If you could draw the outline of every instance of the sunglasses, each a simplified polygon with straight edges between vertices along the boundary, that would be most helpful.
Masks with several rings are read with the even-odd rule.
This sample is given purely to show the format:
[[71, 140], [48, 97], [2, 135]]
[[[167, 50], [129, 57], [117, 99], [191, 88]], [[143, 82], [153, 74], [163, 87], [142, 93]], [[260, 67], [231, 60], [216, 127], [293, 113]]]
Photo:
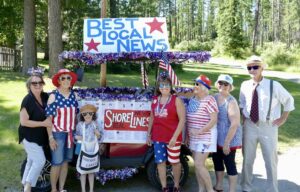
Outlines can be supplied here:
[[159, 86], [160, 89], [166, 88], [170, 88], [170, 84], [168, 84], [160, 83]]
[[70, 81], [72, 80], [72, 77], [70, 76], [62, 76], [58, 79], [61, 81], [67, 80]]
[[96, 113], [93, 112], [86, 112], [82, 113], [83, 118], [84, 117], [88, 115], [91, 116], [92, 116]]
[[228, 85], [229, 87], [229, 83], [227, 82], [218, 81], [218, 83], [220, 86], [224, 86], [223, 85], [227, 87]]
[[247, 66], [247, 68], [250, 72], [251, 69], [256, 70], [260, 68], [260, 66], [256, 66], [258, 65], [254, 66]]
[[194, 83], [194, 86], [198, 86], [202, 84], [199, 83]]
[[38, 81], [36, 82], [31, 82], [31, 85], [35, 86], [39, 86], [37, 85], [41, 86], [45, 84], [43, 81]]

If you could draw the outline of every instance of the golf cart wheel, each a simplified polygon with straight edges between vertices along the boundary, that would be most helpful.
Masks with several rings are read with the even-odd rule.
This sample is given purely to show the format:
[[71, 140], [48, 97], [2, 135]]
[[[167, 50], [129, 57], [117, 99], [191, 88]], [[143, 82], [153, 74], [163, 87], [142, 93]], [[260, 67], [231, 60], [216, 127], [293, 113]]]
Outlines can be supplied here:
[[[35, 187], [32, 188], [32, 192], [47, 192], [51, 191], [50, 173], [51, 164], [50, 161], [46, 160], [46, 162], [42, 170]], [[20, 173], [21, 175], [21, 179], [22, 179], [24, 172], [26, 166], [27, 160], [25, 159], [22, 164], [21, 167]]]
[[[156, 164], [154, 159], [152, 159], [148, 164], [146, 168], [147, 170], [147, 176], [150, 183], [158, 189], [161, 189], [161, 184], [159, 178], [157, 167], [157, 164]], [[181, 156], [181, 169], [180, 186], [183, 186], [186, 182], [188, 177], [189, 171], [188, 158], [183, 156], [182, 158]], [[172, 166], [169, 164], [168, 163], [166, 168], [167, 170], [167, 175], [166, 173], [167, 179], [167, 186], [169, 187], [173, 187], [174, 185], [174, 178], [172, 170]]]

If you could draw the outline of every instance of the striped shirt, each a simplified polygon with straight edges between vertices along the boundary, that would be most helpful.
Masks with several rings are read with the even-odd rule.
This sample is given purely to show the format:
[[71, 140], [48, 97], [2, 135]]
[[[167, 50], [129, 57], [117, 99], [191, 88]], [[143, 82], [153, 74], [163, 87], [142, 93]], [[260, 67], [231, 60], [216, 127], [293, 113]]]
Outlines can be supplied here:
[[75, 122], [76, 114], [78, 110], [78, 103], [75, 96], [74, 92], [71, 90], [70, 97], [66, 98], [56, 90], [55, 92], [54, 90], [55, 97], [55, 101], [46, 107], [46, 116], [53, 116], [52, 121], [53, 125], [52, 130], [54, 132], [67, 132], [68, 134], [68, 148], [71, 148], [73, 142], [72, 133], [72, 132], [75, 128]]
[[193, 96], [190, 100], [188, 106], [187, 114], [186, 118], [188, 131], [189, 141], [193, 143], [203, 142], [206, 143], [211, 143], [215, 136], [213, 133], [212, 129], [216, 129], [216, 125], [211, 129], [203, 133], [195, 135], [191, 133], [190, 129], [202, 129], [207, 125], [210, 120], [210, 114], [216, 112], [218, 112], [218, 108], [217, 103], [214, 97], [210, 95], [209, 95], [200, 101], [194, 97]]

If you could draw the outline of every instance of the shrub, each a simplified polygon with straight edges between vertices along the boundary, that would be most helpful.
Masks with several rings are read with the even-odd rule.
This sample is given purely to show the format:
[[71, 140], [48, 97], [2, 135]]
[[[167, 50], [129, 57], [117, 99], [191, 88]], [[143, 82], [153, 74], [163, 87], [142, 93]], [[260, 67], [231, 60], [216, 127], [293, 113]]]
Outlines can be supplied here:
[[297, 63], [297, 58], [298, 56], [300, 51], [296, 48], [288, 49], [285, 44], [281, 43], [271, 44], [273, 43], [268, 43], [263, 47], [262, 56], [263, 57], [265, 62], [271, 67], [281, 66], [287, 66], [296, 65]]
[[175, 44], [175, 48], [176, 50], [185, 51], [210, 51], [212, 50], [214, 46], [214, 42], [212, 41], [201, 42], [197, 40], [192, 40], [194, 41], [183, 41], [176, 45]]

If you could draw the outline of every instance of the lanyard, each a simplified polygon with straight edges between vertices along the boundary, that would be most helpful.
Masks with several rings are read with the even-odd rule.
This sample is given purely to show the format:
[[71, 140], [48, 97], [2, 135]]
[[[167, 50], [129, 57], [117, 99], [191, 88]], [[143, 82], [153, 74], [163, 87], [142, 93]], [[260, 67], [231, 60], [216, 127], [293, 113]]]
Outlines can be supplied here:
[[160, 108], [161, 95], [159, 98], [158, 104], [156, 108], [156, 110], [159, 116], [162, 116], [160, 115], [164, 112], [163, 111], [168, 103], [170, 102], [171, 96], [170, 94], [168, 98], [168, 99], [165, 104], [164, 103], [161, 109]]

